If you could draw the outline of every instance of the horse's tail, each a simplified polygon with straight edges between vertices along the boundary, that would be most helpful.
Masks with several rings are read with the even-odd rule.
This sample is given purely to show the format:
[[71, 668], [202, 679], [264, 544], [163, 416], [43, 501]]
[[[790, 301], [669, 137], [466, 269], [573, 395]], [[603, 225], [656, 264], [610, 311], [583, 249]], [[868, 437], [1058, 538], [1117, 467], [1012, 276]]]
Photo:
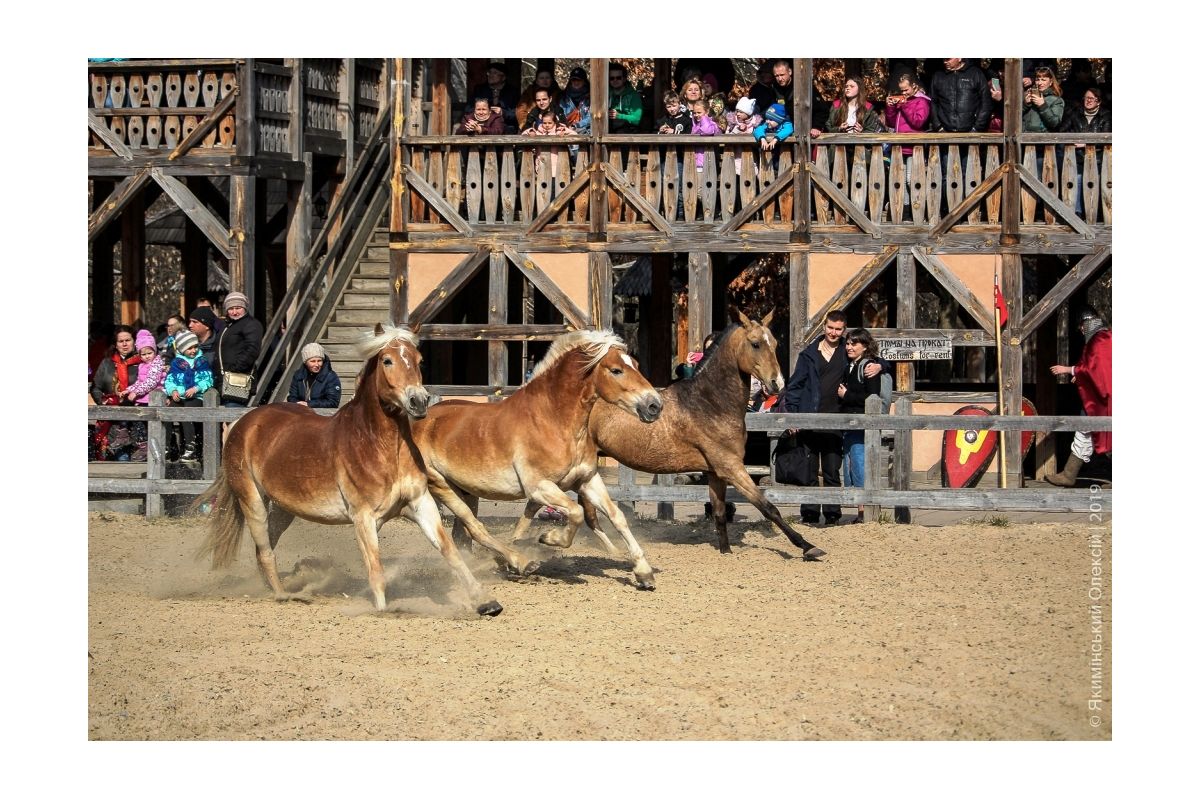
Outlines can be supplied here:
[[196, 559], [202, 559], [211, 555], [213, 568], [225, 567], [232, 563], [238, 553], [244, 524], [244, 517], [239, 500], [231, 488], [225, 469], [221, 467], [214, 483], [193, 502], [192, 509], [201, 509], [207, 504], [209, 509], [208, 534], [196, 554]]

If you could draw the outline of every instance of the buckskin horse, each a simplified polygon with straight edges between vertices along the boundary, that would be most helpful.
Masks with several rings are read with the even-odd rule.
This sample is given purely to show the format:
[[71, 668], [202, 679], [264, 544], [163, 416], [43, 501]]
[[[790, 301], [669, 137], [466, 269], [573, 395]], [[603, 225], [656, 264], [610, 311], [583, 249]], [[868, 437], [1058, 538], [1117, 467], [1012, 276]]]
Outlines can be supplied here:
[[[501, 613], [500, 603], [489, 597], [469, 570], [442, 524], [436, 504], [428, 492], [422, 459], [412, 440], [409, 420], [426, 416], [430, 397], [421, 380], [418, 340], [414, 333], [397, 327], [378, 325], [359, 347], [366, 362], [360, 373], [354, 398], [330, 418], [296, 404], [271, 404], [251, 410], [232, 427], [224, 446], [221, 468], [215, 482], [195, 503], [211, 502], [208, 534], [198, 556], [212, 555], [213, 567], [227, 566], [237, 554], [244, 525], [248, 526], [256, 547], [258, 569], [277, 600], [302, 599], [283, 591], [273, 549], [294, 517], [327, 524], [354, 524], [376, 610], [385, 610], [385, 581], [379, 553], [378, 528], [401, 513], [413, 520], [451, 566], [481, 616]], [[513, 569], [524, 574], [537, 566], [510, 549], [508, 562]]]
[[[746, 433], [745, 414], [750, 392], [750, 376], [757, 377], [772, 394], [783, 390], [784, 381], [775, 353], [776, 341], [768, 329], [773, 310], [759, 323], [736, 310], [737, 322], [726, 328], [714, 342], [692, 377], [674, 383], [663, 390], [663, 413], [650, 425], [629, 425], [623, 416], [600, 404], [591, 413], [589, 429], [601, 451], [635, 470], [653, 473], [706, 472], [721, 553], [730, 553], [725, 510], [726, 485], [732, 484], [803, 553], [806, 560], [814, 560], [826, 554], [786, 523], [776, 506], [765, 498], [744, 467]], [[590, 527], [597, 531], [596, 511], [584, 503], [585, 518]]]
[[[566, 512], [569, 527], [544, 534], [539, 541], [550, 546], [569, 548], [583, 519], [582, 508], [565, 494], [564, 488], [572, 488], [606, 514], [623, 537], [633, 561], [633, 572], [637, 588], [654, 589], [654, 573], [621, 512], [611, 499], [597, 470], [598, 453], [587, 427], [592, 407], [612, 408], [613, 413], [651, 423], [662, 411], [663, 400], [636, 368], [621, 339], [610, 331], [582, 330], [558, 336], [535, 369], [528, 383], [499, 403], [444, 401], [431, 407], [427, 418], [413, 426], [414, 439], [423, 456], [431, 494], [458, 517], [472, 539], [494, 550], [494, 542], [475, 515], [478, 497], [491, 500], [529, 500], [524, 517], [518, 522], [516, 539], [527, 529], [537, 509], [547, 505]], [[612, 543], [601, 537], [612, 553]]]

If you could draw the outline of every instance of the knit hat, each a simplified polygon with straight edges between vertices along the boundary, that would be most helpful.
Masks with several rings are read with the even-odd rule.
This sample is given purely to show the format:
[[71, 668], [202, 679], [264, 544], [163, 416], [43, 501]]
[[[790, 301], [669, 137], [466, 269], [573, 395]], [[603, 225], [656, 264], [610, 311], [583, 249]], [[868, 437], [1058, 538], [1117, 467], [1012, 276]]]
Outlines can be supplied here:
[[767, 120], [773, 121], [777, 123], [782, 123], [789, 120], [786, 110], [782, 104], [777, 103], [771, 105], [767, 110], [765, 115]]
[[326, 358], [326, 351], [319, 343], [313, 342], [307, 344], [302, 348], [300, 353], [302, 361], [307, 361], [312, 358]]
[[572, 79], [587, 79], [587, 74], [585, 70], [581, 67], [577, 66], [570, 71], [569, 76]]
[[139, 351], [144, 348], [149, 348], [157, 350], [157, 343], [150, 331], [145, 329], [142, 329], [137, 332], [135, 340], [135, 348]]
[[223, 304], [223, 310], [227, 313], [231, 308], [240, 307], [244, 309], [248, 309], [248, 298], [243, 294], [239, 292], [231, 292], [226, 295]]
[[738, 100], [736, 107], [736, 111], [744, 113], [748, 116], [753, 116], [755, 110], [756, 102], [753, 98], [746, 96]]
[[185, 331], [175, 335], [174, 340], [174, 346], [176, 353], [181, 354], [190, 348], [199, 346], [199, 340], [197, 336], [189, 331]]
[[216, 326], [216, 316], [209, 306], [199, 306], [190, 313], [189, 320], [195, 320], [203, 324], [211, 330], [214, 330]]

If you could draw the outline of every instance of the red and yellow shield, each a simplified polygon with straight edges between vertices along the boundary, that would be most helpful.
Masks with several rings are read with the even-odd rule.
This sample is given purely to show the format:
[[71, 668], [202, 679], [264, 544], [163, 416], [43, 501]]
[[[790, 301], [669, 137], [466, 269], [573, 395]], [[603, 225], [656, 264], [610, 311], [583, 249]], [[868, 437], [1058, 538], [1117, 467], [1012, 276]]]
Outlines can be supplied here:
[[[946, 430], [943, 435], [942, 460], [942, 487], [953, 488], [973, 487], [989, 466], [997, 451], [998, 437], [995, 430], [981, 430], [968, 428], [959, 430]], [[989, 416], [993, 413], [985, 408], [973, 405], [960, 408], [955, 412], [955, 416]]]

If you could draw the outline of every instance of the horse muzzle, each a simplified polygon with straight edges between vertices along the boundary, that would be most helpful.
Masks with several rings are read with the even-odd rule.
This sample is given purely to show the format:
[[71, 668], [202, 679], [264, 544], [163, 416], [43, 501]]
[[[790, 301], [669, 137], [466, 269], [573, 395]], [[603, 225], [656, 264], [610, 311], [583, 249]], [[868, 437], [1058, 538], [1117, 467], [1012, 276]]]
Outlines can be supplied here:
[[637, 414], [640, 420], [645, 423], [651, 423], [658, 419], [662, 410], [662, 400], [660, 395], [656, 393], [642, 398], [636, 405]]
[[409, 416], [415, 419], [423, 419], [427, 414], [430, 403], [430, 395], [428, 391], [422, 387], [407, 389], [404, 394], [404, 407]]

